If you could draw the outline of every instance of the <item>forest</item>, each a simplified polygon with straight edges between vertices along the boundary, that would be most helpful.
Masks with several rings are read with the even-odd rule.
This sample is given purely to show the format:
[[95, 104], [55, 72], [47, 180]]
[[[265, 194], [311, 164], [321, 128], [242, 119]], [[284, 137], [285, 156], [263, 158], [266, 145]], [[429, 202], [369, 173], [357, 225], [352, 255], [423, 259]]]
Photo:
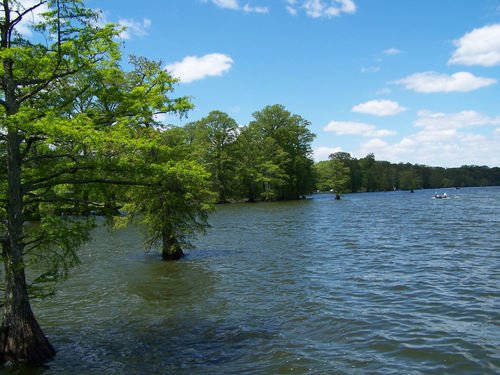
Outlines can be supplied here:
[[[26, 6], [17, 1], [3, 0], [0, 10], [0, 238], [4, 280], [2, 304], [3, 316], [0, 332], [0, 363], [11, 362], [43, 363], [55, 355], [55, 350], [42, 331], [31, 308], [30, 299], [50, 295], [50, 285], [68, 276], [69, 269], [79, 263], [77, 248], [89, 240], [97, 216], [105, 216], [111, 226], [119, 227], [135, 221], [147, 228], [146, 248], [160, 250], [164, 260], [180, 259], [192, 236], [207, 229], [209, 214], [215, 204], [233, 201], [270, 201], [299, 199], [317, 190], [333, 190], [338, 193], [454, 186], [500, 185], [500, 169], [471, 166], [449, 169], [376, 161], [372, 154], [358, 160], [345, 153], [332, 154], [328, 161], [313, 163], [311, 143], [315, 139], [307, 120], [279, 105], [270, 105], [254, 113], [251, 123], [241, 126], [224, 112], [214, 111], [200, 120], [178, 127], [166, 125], [158, 120], [160, 114], [186, 115], [194, 106], [189, 97], [171, 97], [177, 80], [162, 68], [162, 63], [131, 55], [125, 70], [118, 37], [121, 30], [115, 25], [100, 25], [98, 14], [77, 0], [35, 1]], [[27, 37], [16, 31], [16, 27], [37, 8], [47, 4], [49, 8], [33, 28], [35, 36]]]
[[323, 191], [333, 190], [342, 193], [370, 192], [381, 191], [424, 189], [436, 188], [494, 186], [500, 185], [500, 168], [495, 167], [468, 165], [454, 168], [432, 167], [418, 164], [402, 163], [392, 163], [385, 161], [377, 161], [372, 153], [358, 159], [345, 152], [338, 152], [331, 155], [327, 161], [321, 161], [315, 164], [315, 185], [318, 190]]
[[224, 112], [214, 111], [204, 118], [180, 128], [171, 127], [167, 132], [177, 132], [186, 138], [186, 142], [192, 149], [189, 154], [194, 157], [210, 172], [211, 180], [210, 189], [216, 194], [218, 203], [225, 203], [229, 201], [265, 201], [299, 199], [316, 191], [335, 191], [341, 194], [348, 193], [459, 187], [490, 186], [500, 186], [500, 168], [494, 167], [467, 165], [454, 168], [432, 167], [418, 164], [402, 163], [394, 163], [376, 160], [375, 155], [371, 153], [362, 158], [356, 158], [345, 152], [338, 152], [330, 155], [328, 160], [313, 163], [311, 144], [315, 136], [306, 127], [310, 124], [298, 115], [293, 115], [281, 105], [272, 105], [254, 113], [255, 120], [244, 126], [238, 126], [234, 119]]

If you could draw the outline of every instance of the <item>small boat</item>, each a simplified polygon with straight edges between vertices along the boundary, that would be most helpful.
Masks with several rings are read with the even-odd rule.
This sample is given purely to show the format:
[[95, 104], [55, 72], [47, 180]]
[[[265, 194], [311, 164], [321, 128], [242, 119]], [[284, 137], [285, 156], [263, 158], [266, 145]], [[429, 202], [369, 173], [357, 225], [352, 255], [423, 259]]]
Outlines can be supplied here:
[[449, 198], [447, 194], [448, 193], [440, 194], [436, 193], [433, 195], [433, 199], [447, 199]]

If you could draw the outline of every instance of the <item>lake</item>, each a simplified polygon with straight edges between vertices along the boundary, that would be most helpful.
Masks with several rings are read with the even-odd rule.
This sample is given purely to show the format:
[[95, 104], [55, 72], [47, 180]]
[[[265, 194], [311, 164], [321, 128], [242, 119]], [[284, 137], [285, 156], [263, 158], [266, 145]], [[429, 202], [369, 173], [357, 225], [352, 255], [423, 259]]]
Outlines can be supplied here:
[[500, 188], [483, 188], [441, 189], [440, 193], [447, 192], [449, 199], [432, 199], [433, 191], [398, 192], [351, 194], [336, 202], [331, 194], [319, 194], [302, 201], [264, 204], [238, 204], [218, 206], [211, 218], [212, 230], [196, 240], [197, 249], [190, 251], [184, 260], [174, 263], [162, 262], [158, 254], [144, 254], [140, 230], [133, 228], [112, 232], [100, 228], [95, 231], [94, 241], [79, 251], [83, 262], [59, 288], [54, 297], [34, 304], [34, 309], [45, 332], [58, 351], [56, 358], [43, 369], [32, 372], [48, 374], [289, 374], [422, 374], [500, 374]]

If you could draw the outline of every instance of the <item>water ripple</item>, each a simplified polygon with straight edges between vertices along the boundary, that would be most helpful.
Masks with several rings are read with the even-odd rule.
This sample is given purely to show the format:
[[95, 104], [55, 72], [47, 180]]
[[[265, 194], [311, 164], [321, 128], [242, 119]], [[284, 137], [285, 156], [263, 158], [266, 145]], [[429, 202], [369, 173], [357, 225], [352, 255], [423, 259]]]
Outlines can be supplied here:
[[83, 249], [84, 263], [61, 288], [56, 297], [34, 306], [43, 326], [60, 353], [44, 372], [48, 374], [69, 373], [137, 374], [152, 373], [199, 374], [353, 374], [367, 373], [398, 374], [442, 373], [453, 374], [500, 374], [500, 188], [449, 190], [450, 200], [432, 200], [430, 191], [358, 194], [347, 196], [339, 203], [327, 195], [305, 201], [279, 204], [227, 205], [220, 207], [212, 218], [213, 230], [197, 241], [198, 250], [192, 251], [186, 259], [177, 263], [163, 263], [155, 256], [141, 255], [141, 236], [135, 229], [113, 233], [97, 230], [94, 243]]

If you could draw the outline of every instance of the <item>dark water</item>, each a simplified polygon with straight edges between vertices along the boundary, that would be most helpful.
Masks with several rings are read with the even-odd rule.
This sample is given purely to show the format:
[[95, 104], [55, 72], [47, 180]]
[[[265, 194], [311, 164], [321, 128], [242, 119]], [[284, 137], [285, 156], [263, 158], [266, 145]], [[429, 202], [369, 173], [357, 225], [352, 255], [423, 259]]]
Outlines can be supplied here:
[[214, 229], [197, 241], [198, 248], [179, 263], [164, 263], [155, 255], [144, 255], [137, 228], [110, 233], [102, 229], [96, 230], [94, 242], [80, 251], [84, 263], [60, 288], [55, 297], [35, 304], [35, 310], [46, 333], [58, 351], [57, 358], [39, 373], [54, 374], [418, 374], [500, 374], [500, 188], [446, 190], [451, 199], [431, 200], [432, 191], [378, 193], [347, 195], [343, 201], [334, 201], [332, 195], [319, 195], [310, 200], [290, 203], [220, 206], [211, 221]]

